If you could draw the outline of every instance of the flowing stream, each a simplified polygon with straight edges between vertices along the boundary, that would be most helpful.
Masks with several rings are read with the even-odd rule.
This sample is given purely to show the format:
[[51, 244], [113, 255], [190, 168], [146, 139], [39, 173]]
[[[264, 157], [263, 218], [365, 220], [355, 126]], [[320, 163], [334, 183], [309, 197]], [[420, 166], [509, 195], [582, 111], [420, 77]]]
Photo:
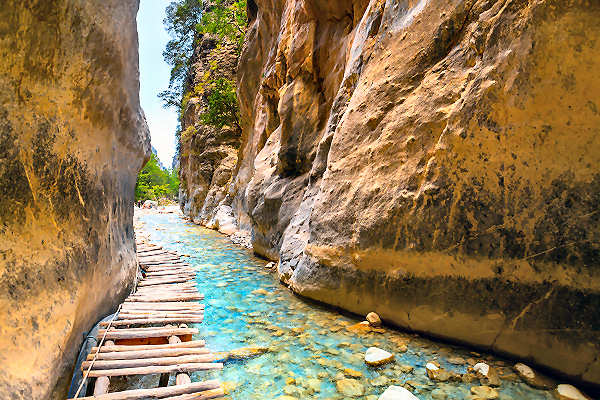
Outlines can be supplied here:
[[[259, 346], [268, 348], [268, 352], [251, 358], [226, 362], [223, 371], [194, 373], [191, 378], [195, 381], [217, 378], [222, 380], [230, 392], [229, 398], [242, 400], [257, 399], [341, 399], [350, 398], [375, 399], [390, 385], [410, 384], [412, 392], [421, 399], [469, 399], [470, 387], [481, 385], [477, 380], [470, 383], [432, 381], [427, 377], [425, 367], [427, 362], [435, 360], [445, 369], [459, 373], [465, 373], [468, 366], [483, 360], [498, 370], [503, 381], [498, 390], [501, 399], [553, 399], [551, 392], [533, 389], [520, 380], [512, 371], [512, 362], [459, 347], [432, 341], [413, 334], [387, 329], [382, 333], [373, 332], [362, 333], [349, 328], [363, 319], [344, 315], [300, 299], [279, 283], [276, 275], [265, 268], [267, 262], [254, 256], [251, 251], [236, 246], [225, 236], [185, 221], [178, 214], [155, 214], [145, 213], [136, 217], [154, 243], [190, 256], [188, 260], [198, 271], [197, 280], [200, 291], [205, 297], [206, 311], [198, 339], [204, 338], [213, 352], [225, 352], [244, 347]], [[395, 362], [375, 369], [364, 364], [364, 353], [372, 345], [395, 354]]]

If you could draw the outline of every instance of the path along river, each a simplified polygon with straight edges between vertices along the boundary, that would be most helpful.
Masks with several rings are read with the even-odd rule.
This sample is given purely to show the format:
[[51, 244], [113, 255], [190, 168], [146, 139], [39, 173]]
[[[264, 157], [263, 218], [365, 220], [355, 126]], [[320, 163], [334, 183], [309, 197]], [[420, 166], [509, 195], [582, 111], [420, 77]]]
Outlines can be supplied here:
[[[261, 399], [341, 399], [350, 398], [375, 399], [390, 385], [408, 383], [416, 396], [421, 399], [470, 399], [470, 387], [481, 385], [477, 380], [470, 383], [432, 381], [427, 377], [425, 367], [427, 362], [435, 360], [445, 369], [463, 374], [470, 364], [483, 360], [497, 369], [503, 379], [498, 391], [500, 399], [553, 399], [551, 392], [533, 389], [520, 380], [512, 371], [512, 362], [395, 330], [385, 329], [383, 333], [358, 333], [349, 327], [362, 321], [358, 317], [346, 316], [300, 299], [279, 283], [276, 276], [265, 268], [267, 262], [254, 256], [251, 251], [236, 246], [225, 236], [185, 221], [178, 214], [162, 214], [146, 213], [138, 216], [138, 222], [154, 243], [190, 256], [189, 263], [198, 269], [197, 280], [200, 292], [205, 295], [206, 312], [204, 322], [198, 326], [200, 330], [199, 338], [205, 338], [212, 351], [226, 352], [243, 347], [260, 346], [270, 349], [267, 353], [248, 359], [227, 361], [223, 370], [217, 373], [198, 373], [191, 376], [194, 381], [216, 378], [221, 379], [231, 391], [229, 398], [238, 400]], [[380, 368], [371, 368], [364, 364], [364, 352], [372, 345], [393, 353], [397, 361]]]

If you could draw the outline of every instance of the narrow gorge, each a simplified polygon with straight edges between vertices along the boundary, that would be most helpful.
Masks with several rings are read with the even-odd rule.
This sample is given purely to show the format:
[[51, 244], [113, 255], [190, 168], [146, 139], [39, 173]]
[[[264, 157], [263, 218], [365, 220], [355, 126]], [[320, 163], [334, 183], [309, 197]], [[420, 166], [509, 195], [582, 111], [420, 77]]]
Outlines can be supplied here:
[[[2, 0], [0, 20], [0, 399], [206, 399], [210, 398], [301, 400], [317, 398], [381, 400], [528, 399], [589, 400], [600, 394], [600, 14], [598, 0], [78, 0]], [[144, 100], [159, 100], [170, 114], [153, 120]], [[141, 6], [155, 11], [163, 27], [141, 17]], [[142, 82], [160, 80], [162, 93], [145, 91]], [[153, 57], [143, 58], [142, 38], [149, 42]], [[139, 26], [151, 27], [144, 38]]]
[[[183, 129], [199, 131], [182, 142], [180, 165], [182, 210], [196, 223], [250, 239], [255, 253], [277, 262], [278, 276], [296, 293], [361, 315], [375, 310], [386, 323], [522, 359], [578, 380], [600, 384], [600, 287], [599, 266], [600, 143], [599, 84], [594, 72], [600, 68], [600, 6], [592, 1], [379, 1], [249, 1], [246, 39], [237, 67], [241, 133], [231, 126], [214, 132], [194, 118], [201, 96], [186, 106]], [[203, 77], [213, 56], [225, 70], [210, 73], [232, 74], [231, 53], [208, 48], [206, 36], [195, 49], [199, 59], [189, 79], [197, 81]]]

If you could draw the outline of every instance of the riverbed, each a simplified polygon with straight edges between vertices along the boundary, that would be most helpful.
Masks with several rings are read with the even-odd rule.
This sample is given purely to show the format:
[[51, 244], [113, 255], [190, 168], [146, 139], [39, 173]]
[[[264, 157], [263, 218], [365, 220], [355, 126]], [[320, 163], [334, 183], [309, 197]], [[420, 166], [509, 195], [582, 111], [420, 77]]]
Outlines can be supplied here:
[[[276, 274], [266, 268], [267, 262], [253, 255], [252, 251], [234, 245], [226, 236], [186, 221], [177, 214], [140, 213], [136, 218], [153, 243], [189, 256], [187, 261], [197, 269], [197, 281], [200, 292], [204, 294], [206, 307], [204, 322], [198, 325], [200, 332], [197, 339], [205, 339], [212, 352], [223, 353], [245, 347], [260, 347], [268, 349], [266, 353], [250, 358], [226, 362], [222, 372], [194, 373], [191, 378], [195, 381], [217, 378], [223, 381], [232, 399], [333, 399], [358, 398], [374, 400], [390, 385], [404, 385], [421, 399], [469, 399], [470, 387], [481, 385], [477, 382], [436, 382], [427, 378], [425, 365], [434, 360], [444, 369], [462, 374], [476, 362], [484, 361], [500, 372], [501, 386], [497, 388], [501, 399], [554, 399], [550, 392], [532, 388], [518, 378], [512, 370], [513, 362], [460, 347], [433, 341], [417, 335], [386, 328], [373, 332], [355, 326], [364, 319], [357, 316], [343, 315], [327, 308], [301, 299], [279, 283]], [[368, 367], [364, 361], [364, 353], [371, 345], [395, 354], [395, 362], [376, 368]]]

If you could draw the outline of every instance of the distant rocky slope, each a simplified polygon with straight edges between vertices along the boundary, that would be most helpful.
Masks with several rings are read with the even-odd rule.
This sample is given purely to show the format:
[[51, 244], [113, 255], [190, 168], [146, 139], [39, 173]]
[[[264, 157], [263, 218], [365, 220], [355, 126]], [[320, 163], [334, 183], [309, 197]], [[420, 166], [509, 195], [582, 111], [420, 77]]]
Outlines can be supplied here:
[[136, 268], [132, 222], [134, 185], [137, 173], [150, 153], [149, 135], [139, 102], [138, 47], [136, 26], [137, 0], [72, 1], [66, 0], [24, 2], [6, 0], [0, 9], [0, 220], [0, 399], [64, 399], [76, 355], [88, 329], [122, 300], [134, 280]]
[[[600, 105], [600, 79], [600, 4], [591, 1], [431, 0], [280, 1], [248, 0], [249, 28], [237, 72], [242, 128], [241, 145], [236, 161], [235, 145], [210, 158], [221, 146], [202, 147], [197, 164], [227, 159], [226, 174], [215, 174], [219, 162], [206, 169], [182, 162], [185, 175], [214, 171], [184, 190], [184, 211], [198, 222], [249, 231], [255, 252], [278, 262], [280, 279], [302, 295], [362, 314], [375, 310], [385, 322], [526, 359], [580, 380], [600, 384]], [[199, 193], [198, 202], [190, 203], [191, 193]]]

